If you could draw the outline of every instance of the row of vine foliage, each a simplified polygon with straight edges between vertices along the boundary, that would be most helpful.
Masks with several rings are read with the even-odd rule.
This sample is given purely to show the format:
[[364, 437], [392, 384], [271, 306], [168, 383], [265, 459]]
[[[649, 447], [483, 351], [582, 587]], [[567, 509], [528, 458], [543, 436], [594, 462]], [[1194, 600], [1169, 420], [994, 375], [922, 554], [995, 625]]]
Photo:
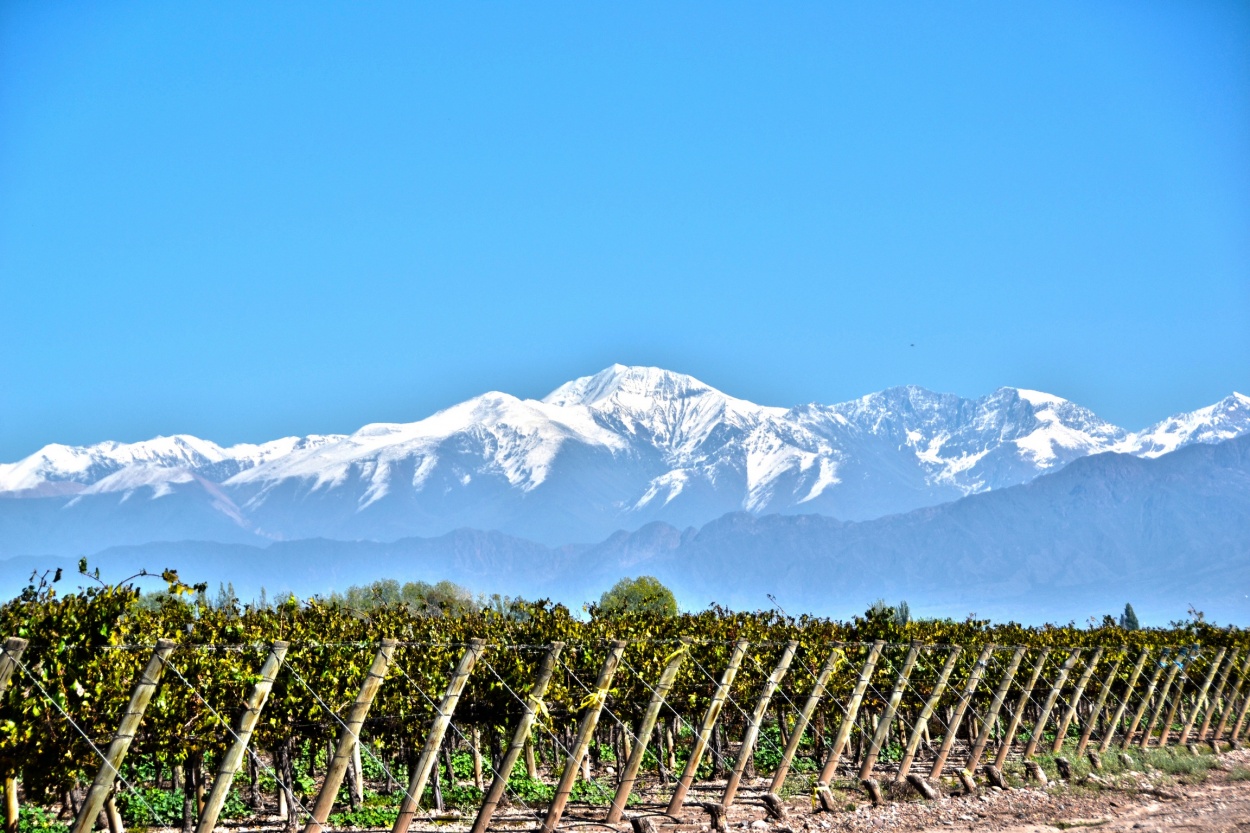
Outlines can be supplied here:
[[[1140, 649], [1201, 651], [1248, 646], [1247, 632], [1195, 622], [1168, 629], [1123, 630], [1108, 619], [1099, 628], [940, 620], [903, 622], [878, 610], [846, 622], [768, 612], [734, 612], [717, 607], [676, 616], [630, 613], [579, 617], [560, 604], [521, 601], [449, 614], [384, 603], [364, 613], [336, 601], [290, 599], [268, 607], [211, 603], [167, 572], [168, 591], [155, 603], [142, 604], [134, 583], [107, 584], [63, 594], [46, 581], [0, 607], [0, 635], [29, 639], [18, 673], [0, 702], [0, 776], [20, 779], [27, 803], [53, 803], [93, 777], [100, 760], [82, 735], [106, 744], [158, 637], [178, 642], [129, 758], [203, 779], [231, 739], [221, 720], [234, 721], [274, 639], [292, 644], [252, 743], [267, 756], [317, 756], [338, 733], [336, 718], [353, 700], [381, 637], [401, 640], [365, 730], [373, 755], [399, 769], [419, 750], [440, 693], [469, 639], [480, 638], [489, 644], [455, 715], [462, 733], [474, 727], [484, 746], [497, 750], [521, 713], [521, 702], [545, 645], [558, 640], [567, 644], [546, 699], [545, 728], [567, 737], [612, 639], [628, 640], [623, 663], [614, 679], [603, 729], [637, 724], [667, 658], [688, 638], [690, 652], [669, 698], [673, 712], [696, 724], [737, 639], [751, 644], [730, 696], [747, 710], [788, 640], [798, 641], [796, 657], [777, 702], [800, 703], [832, 649], [841, 644], [844, 654], [827, 689], [847, 692], [852, 686], [868, 641], [889, 642], [885, 660], [896, 664], [909, 643], [927, 645], [912, 681], [917, 691], [926, 690], [952, 645], [963, 648], [952, 679], [964, 679], [983, 645], [1028, 646], [1030, 651], [1104, 645], [1107, 657], [1124, 658], [1122, 678]], [[742, 724], [743, 710], [728, 708], [723, 718], [731, 728]], [[864, 710], [875, 708], [871, 691]]]

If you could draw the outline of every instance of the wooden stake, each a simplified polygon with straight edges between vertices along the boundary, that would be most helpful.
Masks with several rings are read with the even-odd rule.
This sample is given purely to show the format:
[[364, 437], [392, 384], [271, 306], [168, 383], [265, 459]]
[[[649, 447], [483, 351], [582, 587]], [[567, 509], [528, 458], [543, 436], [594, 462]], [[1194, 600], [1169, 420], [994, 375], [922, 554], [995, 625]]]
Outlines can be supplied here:
[[1250, 696], [1247, 696], [1243, 702], [1238, 717], [1231, 734], [1231, 740], [1235, 747], [1240, 741], [1242, 730], [1246, 723], [1248, 714], [1250, 714]]
[[864, 780], [869, 778], [887, 734], [895, 713], [903, 695], [906, 685], [917, 659], [919, 652], [919, 645], [912, 644], [906, 656], [890, 698], [878, 723], [876, 731], [859, 770], [859, 779]]
[[491, 785], [482, 802], [470, 833], [485, 833], [495, 810], [504, 794], [509, 776], [531, 734], [539, 712], [544, 708], [543, 699], [564, 643], [559, 641], [550, 643], [523, 704], [524, 710], [509, 746], [502, 758], [499, 769], [494, 775]]
[[1120, 702], [1113, 717], [1107, 724], [1107, 728], [1100, 742], [1098, 750], [1100, 754], [1105, 754], [1108, 750], [1126, 710], [1133, 691], [1139, 679], [1149, 655], [1148, 649], [1143, 649], [1134, 667], [1127, 684], [1124, 697]]
[[5, 833], [18, 833], [20, 818], [20, 809], [18, 799], [17, 783], [16, 778], [11, 775], [4, 778], [5, 827]]
[[844, 651], [839, 647], [832, 650], [817, 676], [815, 684], [800, 713], [769, 787], [769, 792], [779, 793], [807, 726], [825, 692], [825, 686], [836, 667], [845, 659]]
[[963, 691], [930, 773], [929, 778], [934, 780], [940, 777], [957, 735], [960, 726], [993, 652], [996, 646], [992, 643], [985, 646], [970, 673], [969, 679]]
[[1148, 748], [1150, 738], [1159, 721], [1163, 710], [1167, 703], [1169, 692], [1181, 668], [1181, 660], [1172, 660], [1166, 678], [1157, 703], [1151, 714], [1150, 720], [1142, 736], [1140, 743], [1142, 749]]
[[901, 780], [907, 777], [921, 740], [933, 713], [941, 699], [957, 660], [962, 651], [958, 645], [951, 649], [930, 696], [924, 706], [910, 735], [900, 766], [897, 778]]
[[[6, 639], [0, 652], [0, 696], [2, 696], [17, 669], [17, 663], [28, 644], [26, 640], [14, 636]], [[10, 776], [4, 779], [5, 805], [5, 833], [17, 833], [19, 816], [19, 810], [16, 779]]]
[[745, 640], [737, 640], [734, 645], [729, 662], [722, 675], [703, 719], [701, 726], [682, 774], [676, 786], [666, 812], [670, 816], [675, 816], [679, 813], [685, 797], [693, 781], [713, 731], [749, 643]]
[[1097, 717], [1102, 713], [1108, 696], [1117, 674], [1121, 666], [1121, 660], [1117, 659], [1112, 665], [1103, 682], [1082, 732], [1074, 754], [1078, 757], [1083, 754], [1088, 744], [1097, 721]]
[[1061, 751], [1069, 727], [1077, 712], [1080, 701], [1088, 684], [1092, 678], [1095, 669], [1103, 656], [1104, 648], [1098, 647], [1088, 662], [1074, 690], [1068, 706], [1057, 725], [1056, 732], [1056, 737], [1051, 750], [1052, 754], [1057, 754]]
[[160, 639], [132, 694], [126, 711], [116, 732], [73, 825], [70, 833], [90, 833], [105, 803], [112, 792], [122, 763], [141, 722], [144, 713], [159, 683], [168, 657], [176, 647], [175, 643], [166, 639]]
[[998, 750], [994, 763], [997, 769], [1002, 770], [1011, 747], [1015, 739], [1015, 735], [1023, 717], [1024, 711], [1030, 699], [1034, 688], [1043, 670], [1046, 660], [1051, 652], [1051, 648], [1044, 648], [1039, 655], [1026, 686], [1022, 690], [1008, 724], [1007, 730]]
[[682, 640], [682, 644], [669, 658], [653, 691], [636, 736], [636, 740], [621, 776], [617, 791], [605, 820], [609, 824], [616, 824], [621, 820], [624, 810], [634, 786], [650, 739], [654, 732], [656, 722], [681, 665], [688, 654], [689, 638]]
[[222, 759], [197, 825], [197, 833], [210, 833], [215, 826], [230, 789], [234, 775], [243, 761], [253, 731], [269, 695], [290, 644], [285, 641], [275, 641], [260, 673], [260, 679], [254, 686], [246, 702], [245, 709], [239, 719], [233, 742]]
[[752, 758], [762, 722], [775, 692], [787, 672], [799, 643], [795, 639], [787, 643], [777, 664], [764, 685], [752, 714], [744, 736], [734, 768], [728, 780], [722, 803], [727, 808], [732, 805], [741, 779], [748, 763]]
[[613, 676], [627, 643], [618, 639], [610, 643], [611, 647], [597, 679], [594, 692], [584, 701], [585, 705], [574, 747], [570, 753], [546, 816], [540, 829], [544, 833], [554, 833], [559, 823], [576, 779], [581, 764], [591, 740], [610, 688]]
[[910, 784], [924, 799], [932, 801], [940, 798], [940, 795], [933, 785], [924, 780], [920, 775], [914, 774], [906, 775], [906, 782]]
[[407, 833], [426, 786], [432, 769], [437, 763], [437, 757], [462, 692], [477, 662], [486, 647], [483, 639], [472, 639], [454, 671], [431, 725], [426, 741], [416, 764], [412, 771], [408, 788], [401, 802], [397, 816], [392, 828], [392, 833]]
[[1061, 667], [1060, 671], [1045, 701], [1037, 721], [1024, 750], [1025, 759], [1033, 758], [1051, 713], [1071, 670], [1080, 657], [1081, 649], [1077, 648], [1072, 650], [1070, 654]]
[[1221, 666], [1228, 649], [1221, 648], [1212, 662], [1195, 701], [1193, 709], [1178, 738], [1178, 745], [1186, 745], [1199, 712], [1206, 710], [1206, 700], [1207, 694]]
[[1196, 738], [1198, 742], [1206, 741], [1206, 735], [1220, 702], [1232, 669], [1236, 666], [1239, 652], [1235, 648], [1228, 655], [1214, 692], [1210, 700]]
[[[1161, 727], [1159, 746], [1163, 747], [1167, 745], [1172, 727], [1177, 719], [1177, 713], [1183, 701], [1185, 685], [1188, 680], [1188, 662], [1185, 667], [1181, 669], [1178, 679], [1175, 694]], [[1192, 717], [1196, 716], [1196, 706]]]
[[995, 693], [988, 711], [964, 768], [970, 772], [975, 772], [988, 743], [989, 737], [1015, 675], [1026, 651], [1025, 646], [1018, 646], [1015, 650], [998, 688]]
[[0, 696], [4, 693], [18, 666], [17, 664], [28, 643], [25, 639], [14, 637], [9, 637], [5, 641], [0, 652]]
[[359, 739], [359, 733], [374, 699], [388, 671], [398, 641], [389, 638], [381, 640], [380, 647], [368, 671], [359, 693], [348, 714], [333, 757], [328, 765], [322, 787], [312, 810], [312, 815], [304, 829], [304, 833], [320, 833], [332, 809], [351, 757], [352, 747]]
[[[1134, 714], [1126, 731], [1122, 745], [1122, 749], [1127, 749], [1131, 746], [1134, 733], [1146, 713], [1165, 666], [1165, 660], [1169, 653], [1165, 651], [1162, 658], [1156, 665], [1140, 704]], [[1126, 689], [1125, 705], [1132, 692], [1132, 687]]]
[[831, 783], [840, 759], [848, 744], [854, 726], [858, 711], [869, 684], [885, 642], [877, 639], [872, 645], [847, 706], [846, 713], [842, 721], [837, 735], [819, 776], [820, 781]]
[[699, 806], [709, 814], [709, 822], [711, 830], [723, 833], [727, 830], [726, 821], [727, 809], [723, 805], [712, 802], [700, 802]]
[[1220, 721], [1211, 740], [1213, 746], [1220, 740], [1242, 690], [1243, 685], [1250, 670], [1250, 651], [1247, 651], [1245, 660], [1240, 670], [1233, 692], [1227, 700], [1227, 705], [1223, 708]]

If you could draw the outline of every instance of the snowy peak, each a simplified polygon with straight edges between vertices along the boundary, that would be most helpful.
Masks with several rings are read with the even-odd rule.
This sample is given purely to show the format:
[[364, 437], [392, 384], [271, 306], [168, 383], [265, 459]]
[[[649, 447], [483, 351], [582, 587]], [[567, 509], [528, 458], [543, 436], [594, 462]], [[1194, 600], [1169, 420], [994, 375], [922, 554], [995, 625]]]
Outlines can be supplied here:
[[1170, 417], [1142, 431], [1128, 437], [1118, 450], [1149, 458], [1157, 457], [1193, 443], [1212, 443], [1224, 441], [1250, 432], [1250, 396], [1235, 392], [1229, 396], [1210, 406]]
[[593, 375], [577, 378], [558, 387], [542, 400], [544, 403], [565, 407], [573, 405], [604, 406], [610, 403], [632, 408], [645, 407], [660, 400], [672, 400], [719, 392], [694, 377], [658, 368], [615, 364]]
[[994, 424], [1000, 431], [1001, 438], [1015, 443], [1016, 447], [1042, 465], [1065, 464], [1079, 456], [1110, 450], [1125, 436], [1124, 430], [1097, 417], [1092, 411], [1059, 397], [1027, 389], [1002, 388], [977, 403], [978, 421], [984, 424]]
[[649, 442], [666, 451], [684, 457], [699, 456], [705, 443], [722, 429], [750, 430], [766, 418], [784, 416], [785, 409], [765, 407], [729, 396], [693, 377], [657, 368], [614, 365], [597, 374], [577, 379], [563, 385], [544, 398], [543, 403], [563, 408], [582, 407], [590, 409], [596, 421], [610, 430]]

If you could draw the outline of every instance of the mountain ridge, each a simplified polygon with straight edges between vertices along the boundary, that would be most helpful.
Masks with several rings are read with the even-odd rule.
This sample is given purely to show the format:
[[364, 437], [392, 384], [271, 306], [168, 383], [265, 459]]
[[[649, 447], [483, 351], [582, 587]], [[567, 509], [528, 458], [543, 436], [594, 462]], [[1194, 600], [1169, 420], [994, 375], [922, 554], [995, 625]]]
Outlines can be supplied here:
[[1218, 442], [1250, 431], [1250, 398], [1236, 393], [1208, 407], [1168, 418], [1137, 433], [1123, 430], [1073, 402], [1038, 391], [1003, 387], [975, 400], [904, 385], [834, 405], [764, 406], [730, 396], [690, 376], [657, 368], [614, 366], [563, 384], [540, 400], [491, 391], [411, 423], [374, 423], [347, 435], [315, 435], [224, 447], [187, 435], [84, 447], [49, 445], [17, 463], [0, 464], [0, 556], [29, 552], [42, 541], [54, 551], [71, 551], [94, 539], [99, 547], [144, 542], [143, 526], [158, 518], [163, 532], [175, 528], [183, 512], [183, 538], [265, 541], [319, 537], [380, 540], [441, 534], [459, 528], [493, 529], [550, 544], [600, 540], [620, 528], [637, 529], [658, 520], [681, 527], [702, 525], [729, 512], [823, 514], [847, 520], [868, 520], [1023, 483], [1105, 450], [1159, 457], [1191, 444]]

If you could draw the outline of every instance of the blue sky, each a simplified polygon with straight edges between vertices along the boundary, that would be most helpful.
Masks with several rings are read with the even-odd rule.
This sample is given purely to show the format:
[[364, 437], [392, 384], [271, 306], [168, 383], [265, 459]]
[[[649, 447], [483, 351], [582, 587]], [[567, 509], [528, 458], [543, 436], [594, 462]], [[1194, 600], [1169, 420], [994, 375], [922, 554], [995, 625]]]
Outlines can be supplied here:
[[490, 388], [531, 397], [614, 362], [667, 366], [767, 405], [839, 401], [900, 383], [977, 396], [1005, 384], [1062, 394], [1131, 429], [1250, 387], [1250, 7], [1240, 3], [832, 4], [5, 3], [0, 7], [0, 460], [16, 460], [48, 442], [82, 443], [188, 432], [224, 443], [354, 429], [370, 421], [409, 421]]

